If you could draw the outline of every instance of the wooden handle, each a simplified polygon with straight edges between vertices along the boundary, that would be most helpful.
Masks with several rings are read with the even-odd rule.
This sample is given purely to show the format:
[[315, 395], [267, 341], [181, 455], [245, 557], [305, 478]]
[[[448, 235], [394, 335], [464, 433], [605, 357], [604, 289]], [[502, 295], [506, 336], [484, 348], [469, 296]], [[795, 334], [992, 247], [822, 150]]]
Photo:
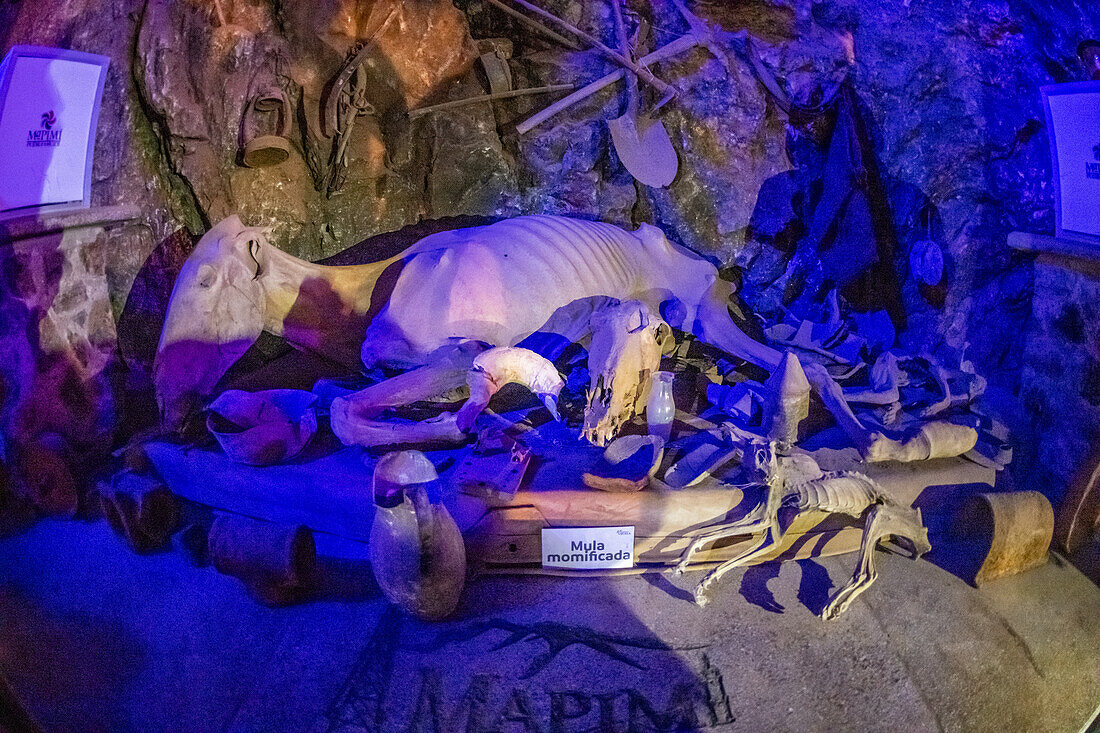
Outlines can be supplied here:
[[630, 69], [641, 78], [659, 91], [665, 99], [671, 99], [676, 93], [674, 88], [657, 78], [646, 68], [607, 46], [596, 38], [558, 17], [524, 0], [511, 0], [517, 4], [545, 18], [562, 26], [578, 37], [587, 42], [624, 67]]
[[[611, 84], [622, 78], [625, 72], [621, 69], [610, 73], [592, 82], [518, 124], [517, 132], [522, 135], [558, 113], [579, 103]], [[685, 35], [639, 59], [638, 64], [648, 65], [685, 52], [698, 45], [697, 39], [690, 35]]]
[[[622, 0], [612, 0], [611, 4], [613, 13], [616, 34], [621, 53], [625, 56], [632, 58], [630, 45], [626, 34], [621, 7]], [[624, 114], [632, 117], [636, 116], [637, 108], [638, 89], [637, 78], [633, 73], [625, 72], [626, 98], [627, 102]]]

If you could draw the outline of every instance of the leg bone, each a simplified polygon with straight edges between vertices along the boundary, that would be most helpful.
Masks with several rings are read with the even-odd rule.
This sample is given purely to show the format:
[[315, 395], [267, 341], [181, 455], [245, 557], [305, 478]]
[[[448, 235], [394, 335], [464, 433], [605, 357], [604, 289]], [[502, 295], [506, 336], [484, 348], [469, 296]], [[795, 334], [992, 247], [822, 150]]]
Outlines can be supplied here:
[[835, 618], [846, 610], [856, 598], [873, 583], [877, 575], [874, 563], [874, 552], [880, 540], [892, 536], [901, 537], [912, 543], [916, 557], [930, 549], [927, 537], [927, 531], [920, 523], [920, 512], [907, 507], [896, 506], [888, 503], [873, 506], [867, 515], [858, 564], [850, 582], [838, 591], [823, 610], [821, 616], [826, 620]]
[[714, 584], [725, 574], [734, 568], [748, 563], [773, 549], [778, 540], [777, 530], [774, 525], [763, 532], [753, 546], [741, 554], [724, 562], [708, 574], [697, 586], [694, 593], [697, 605], [704, 606], [708, 601], [707, 594], [710, 588]]

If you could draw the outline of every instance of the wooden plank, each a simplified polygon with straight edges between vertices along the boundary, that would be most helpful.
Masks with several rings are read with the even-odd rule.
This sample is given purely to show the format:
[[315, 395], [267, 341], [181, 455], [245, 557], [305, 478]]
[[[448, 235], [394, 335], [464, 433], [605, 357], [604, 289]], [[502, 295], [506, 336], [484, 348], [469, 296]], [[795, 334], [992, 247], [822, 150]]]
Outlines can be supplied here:
[[[693, 538], [726, 520], [741, 517], [752, 507], [742, 506], [744, 495], [740, 489], [710, 485], [679, 490], [653, 490], [619, 495], [588, 491], [520, 491], [510, 504], [489, 507], [483, 519], [465, 533], [471, 562], [485, 573], [520, 567], [537, 568], [541, 561], [540, 535], [542, 527], [635, 525], [635, 554], [638, 564], [653, 566], [674, 565]], [[932, 508], [954, 503], [959, 496], [991, 488], [996, 472], [960, 457], [906, 464], [888, 463], [857, 466], [899, 501]], [[759, 561], [841, 554], [858, 550], [862, 525], [846, 517], [813, 513], [802, 516], [789, 527], [782, 544]], [[725, 541], [699, 555], [699, 562], [706, 564], [728, 559], [749, 546], [751, 537], [741, 536]], [[834, 461], [833, 469], [844, 467]]]
[[1016, 250], [1057, 255], [1100, 262], [1100, 244], [1082, 240], [1023, 232], [1014, 231], [1009, 233], [1007, 241], [1009, 247]]
[[[540, 535], [536, 534], [505, 536], [476, 535], [467, 537], [468, 556], [474, 569], [479, 572], [494, 573], [526, 568], [530, 571], [541, 571], [541, 552]], [[790, 560], [849, 553], [859, 549], [862, 533], [860, 525], [832, 526], [826, 530], [823, 522], [821, 527], [802, 532], [792, 531], [784, 535], [783, 542], [773, 551], [759, 558], [753, 564], [777, 559]], [[676, 565], [694, 537], [690, 536], [664, 536], [656, 537], [636, 536], [635, 541], [635, 561], [640, 569], [666, 568]], [[741, 535], [722, 540], [696, 554], [691, 568], [711, 566], [730, 558], [747, 549], [752, 543], [752, 537]], [[580, 575], [593, 574], [593, 571], [578, 571]]]

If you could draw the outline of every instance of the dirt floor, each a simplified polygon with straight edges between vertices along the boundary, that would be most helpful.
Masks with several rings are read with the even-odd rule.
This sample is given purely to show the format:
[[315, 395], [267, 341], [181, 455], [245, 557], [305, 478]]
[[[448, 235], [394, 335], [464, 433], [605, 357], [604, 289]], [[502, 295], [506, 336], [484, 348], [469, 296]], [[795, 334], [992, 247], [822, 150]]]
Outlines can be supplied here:
[[882, 553], [879, 580], [840, 619], [825, 624], [813, 615], [851, 570], [854, 555], [758, 566], [728, 575], [710, 606], [700, 610], [689, 599], [698, 572], [679, 578], [657, 574], [622, 578], [487, 577], [473, 581], [454, 620], [433, 626], [415, 621], [384, 603], [362, 564], [327, 562], [329, 597], [282, 609], [255, 604], [238, 580], [191, 564], [180, 550], [142, 557], [130, 552], [104, 523], [45, 521], [0, 542], [0, 666], [35, 717], [50, 731], [395, 731], [905, 730], [1076, 731], [1093, 718], [1100, 699], [1100, 589], [1057, 557], [1035, 571], [975, 589], [934, 564]]

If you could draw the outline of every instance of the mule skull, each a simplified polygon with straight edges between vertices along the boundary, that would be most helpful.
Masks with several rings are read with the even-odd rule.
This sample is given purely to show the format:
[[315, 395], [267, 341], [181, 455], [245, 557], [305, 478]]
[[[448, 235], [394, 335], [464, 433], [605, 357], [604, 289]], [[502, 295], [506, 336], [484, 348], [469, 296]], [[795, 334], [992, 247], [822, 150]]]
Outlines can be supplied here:
[[179, 429], [190, 414], [198, 409], [212, 393], [217, 382], [257, 339], [264, 327], [264, 290], [260, 277], [262, 252], [267, 240], [267, 229], [243, 226], [238, 216], [232, 216], [216, 224], [201, 238], [176, 279], [156, 353], [153, 378], [158, 405], [166, 427], [171, 430]]
[[616, 436], [623, 425], [644, 409], [650, 390], [650, 375], [659, 369], [662, 347], [671, 338], [671, 328], [645, 304], [639, 301], [627, 301], [609, 305], [595, 313], [592, 320], [593, 334], [589, 350], [588, 364], [590, 379], [583, 429], [583, 436], [595, 445], [605, 446]]

